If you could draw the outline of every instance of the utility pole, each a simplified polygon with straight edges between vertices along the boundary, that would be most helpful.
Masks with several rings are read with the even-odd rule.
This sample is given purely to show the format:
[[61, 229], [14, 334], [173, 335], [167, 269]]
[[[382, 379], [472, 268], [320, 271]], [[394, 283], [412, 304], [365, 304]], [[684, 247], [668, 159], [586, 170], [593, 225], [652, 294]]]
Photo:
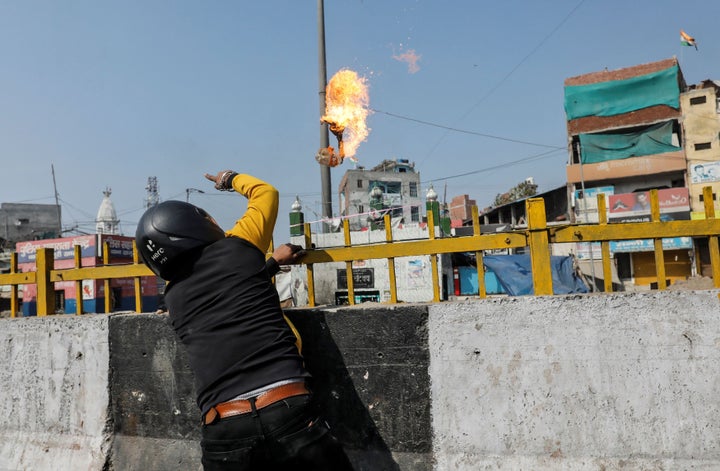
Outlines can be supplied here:
[[58, 230], [57, 237], [61, 237], [62, 233], [61, 212], [59, 201], [59, 196], [57, 190], [55, 174], [54, 170], [54, 166], [55, 165], [51, 164], [51, 169], [53, 181], [54, 193], [56, 205], [58, 221]]
[[[324, 0], [318, 0], [318, 33], [319, 65], [319, 95], [320, 117], [325, 116], [326, 100], [327, 74], [325, 51], [324, 5]], [[322, 226], [323, 232], [329, 232], [329, 221], [333, 217], [331, 191], [331, 176], [330, 167], [320, 164], [321, 180], [321, 195], [322, 215], [328, 222], [323, 222]], [[321, 121], [320, 134], [320, 148], [327, 148], [329, 144], [328, 124]]]

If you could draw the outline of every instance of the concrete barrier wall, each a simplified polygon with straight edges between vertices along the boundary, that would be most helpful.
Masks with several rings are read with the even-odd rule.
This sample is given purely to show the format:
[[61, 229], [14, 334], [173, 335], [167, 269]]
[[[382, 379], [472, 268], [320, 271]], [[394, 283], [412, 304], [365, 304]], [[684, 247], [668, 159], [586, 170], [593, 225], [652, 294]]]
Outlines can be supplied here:
[[49, 470], [53, 469], [104, 470], [112, 436], [109, 432], [108, 345], [108, 316], [86, 316], [81, 319], [70, 316], [55, 316], [46, 318], [3, 319], [0, 323], [0, 470]]
[[[702, 291], [567, 297], [509, 298], [432, 305], [366, 306], [338, 309], [296, 309], [288, 312], [303, 335], [305, 360], [314, 377], [314, 389], [331, 425], [359, 470], [603, 470], [720, 469], [720, 377], [717, 373], [720, 341], [717, 291]], [[0, 415], [0, 469], [197, 470], [199, 466], [199, 418], [184, 349], [177, 343], [165, 316], [146, 314], [113, 314], [1, 320]]]
[[720, 357], [720, 314], [717, 292], [655, 292], [650, 294], [528, 298], [505, 298], [478, 303], [434, 305], [430, 310], [429, 322], [430, 368], [435, 457], [438, 470], [606, 470], [651, 470], [720, 469], [720, 375], [717, 368]]

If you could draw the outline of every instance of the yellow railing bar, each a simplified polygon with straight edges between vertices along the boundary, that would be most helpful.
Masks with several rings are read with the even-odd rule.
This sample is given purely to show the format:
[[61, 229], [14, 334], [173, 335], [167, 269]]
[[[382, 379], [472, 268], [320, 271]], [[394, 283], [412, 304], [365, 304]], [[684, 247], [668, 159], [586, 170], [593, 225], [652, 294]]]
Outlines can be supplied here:
[[[354, 280], [352, 267], [353, 261], [347, 261], [346, 264], [347, 291], [348, 293], [348, 301], [350, 305], [355, 305]], [[351, 239], [348, 219], [343, 219], [343, 230], [345, 247], [351, 247]]]
[[[439, 280], [437, 260], [437, 253], [431, 253], [429, 254], [431, 265], [431, 270], [433, 289], [433, 302], [439, 302], [440, 298]], [[435, 232], [434, 215], [433, 211], [427, 211], [427, 218], [428, 238], [430, 242], [435, 241]]]
[[[315, 306], [315, 296], [313, 263], [312, 260], [304, 260], [303, 263], [306, 263], [308, 294], [308, 304], [311, 308]], [[304, 245], [308, 255], [304, 259], [311, 258], [312, 251], [312, 240], [311, 227], [309, 223], [304, 223]]]
[[[656, 276], [659, 290], [665, 290], [667, 286], [666, 274], [662, 242], [662, 238], [655, 238], [653, 242], [654, 244], [654, 252], [656, 271]], [[660, 222], [660, 215], [658, 195], [658, 190], [654, 189], [649, 191], [651, 210], [651, 222]]]
[[[601, 241], [601, 256], [603, 275], [604, 291], [608, 293], [612, 291], [612, 275], [610, 251], [610, 245], [609, 241]], [[599, 222], [600, 225], [607, 225], [607, 217], [605, 195], [604, 193], [600, 193], [597, 198]], [[591, 264], [592, 262], [594, 270], [594, 260], [592, 256], [592, 243], [590, 243]]]
[[[717, 234], [720, 232], [715, 232], [715, 234], [708, 236], [708, 244], [711, 262], [713, 281], [716, 288], [720, 287], [720, 250], [718, 244], [718, 238]], [[706, 217], [705, 221], [719, 221], [715, 218], [714, 201], [712, 187], [703, 187], [703, 196], [705, 216]]]
[[[82, 284], [83, 280], [76, 280], [74, 284], [75, 284], [76, 311], [76, 315], [83, 315], [83, 299]], [[81, 250], [81, 246], [75, 244], [73, 248], [74, 259], [74, 263], [75, 269], [79, 269], [82, 267]]]
[[[11, 301], [10, 305], [11, 309], [11, 317], [15, 318], [17, 315], [19, 307], [19, 292], [17, 284], [11, 284]], [[18, 256], [16, 252], [11, 254], [10, 263], [10, 274], [16, 274], [18, 269]], [[27, 273], [26, 275], [33, 275], [26, 278], [32, 278], [32, 281], [25, 280], [18, 283], [35, 283], [35, 273]]]
[[46, 316], [55, 312], [55, 299], [54, 286], [49, 276], [54, 264], [54, 250], [51, 248], [39, 248], [36, 252], [36, 267], [37, 303], [37, 316]]
[[342, 262], [354, 260], [387, 258], [391, 256], [396, 258], [427, 255], [431, 253], [437, 254], [459, 252], [472, 252], [479, 250], [518, 248], [527, 246], [527, 237], [524, 231], [508, 233], [488, 234], [477, 237], [473, 236], [427, 240], [396, 241], [391, 244], [367, 245], [360, 245], [349, 248], [341, 247], [332, 247], [313, 250], [309, 250], [307, 256], [303, 258], [302, 263], [311, 264], [319, 263]]
[[[135, 301], [135, 313], [142, 313], [142, 292], [141, 277], [136, 275], [133, 280], [134, 287]], [[133, 257], [132, 255], [133, 264], [136, 265], [139, 263], [139, 257], [135, 239], [132, 242], [132, 247]]]
[[[13, 273], [12, 268], [10, 273], [0, 275], [0, 279], [2, 280], [2, 284], [9, 285], [16, 287], [21, 284], [35, 284], [37, 279], [36, 272], [17, 272]], [[17, 253], [12, 254], [17, 262]], [[11, 261], [12, 264], [12, 258]]]
[[[394, 304], [397, 303], [397, 286], [395, 270], [395, 257], [387, 257], [390, 285], [390, 303]], [[391, 218], [390, 214], [385, 214], [384, 218], [385, 232], [385, 239], [387, 243], [392, 243], [393, 241]]]
[[[720, 232], [720, 219], [716, 219], [711, 187], [706, 187], [703, 191], [706, 218], [702, 220], [660, 221], [659, 205], [656, 191], [650, 191], [651, 209], [651, 221], [646, 223], [607, 224], [605, 197], [598, 196], [599, 224], [587, 224], [547, 227], [543, 199], [531, 198], [526, 203], [529, 226], [527, 230], [520, 230], [507, 233], [481, 234], [477, 207], [473, 208], [473, 236], [435, 239], [434, 213], [428, 212], [428, 240], [394, 241], [389, 215], [385, 219], [385, 244], [351, 246], [349, 227], [344, 221], [345, 246], [320, 249], [313, 249], [310, 225], [305, 223], [305, 244], [308, 254], [301, 263], [307, 264], [308, 301], [311, 308], [316, 304], [313, 265], [317, 263], [345, 262], [348, 279], [348, 299], [354, 303], [354, 279], [352, 275], [352, 260], [387, 259], [390, 281], [390, 302], [397, 303], [397, 287], [394, 261], [396, 257], [430, 256], [433, 281], [433, 300], [438, 303], [440, 295], [437, 254], [458, 252], [475, 252], [478, 266], [478, 293], [482, 298], [485, 294], [483, 263], [483, 250], [530, 247], [535, 295], [552, 294], [549, 243], [601, 242], [605, 291], [612, 292], [611, 261], [609, 251], [609, 240], [653, 239], [655, 246], [656, 270], [659, 290], [666, 288], [662, 239], [672, 237], [707, 237], [715, 287], [720, 287], [720, 248], [717, 243]], [[36, 272], [18, 273], [17, 254], [11, 254], [10, 273], [0, 275], [0, 284], [11, 286], [11, 316], [16, 317], [19, 307], [18, 286], [24, 284], [37, 284], [37, 316], [44, 316], [55, 312], [55, 293], [53, 283], [61, 281], [76, 281], [78, 314], [82, 313], [82, 280], [104, 280], [106, 313], [110, 311], [111, 295], [110, 280], [116, 278], [134, 278], [136, 311], [142, 310], [142, 290], [141, 277], [155, 275], [143, 264], [139, 263], [137, 249], [133, 244], [133, 264], [109, 265], [109, 244], [105, 242], [102, 267], [82, 267], [81, 252], [75, 247], [75, 269], [54, 269], [54, 253], [52, 248], [38, 248], [36, 252]]]
[[154, 276], [154, 274], [145, 264], [122, 264], [93, 267], [85, 267], [78, 269], [68, 269], [52, 270], [49, 275], [52, 282], [65, 281], [74, 281], [86, 279], [93, 279], [97, 280], [104, 279], [130, 278], [133, 277]]
[[[104, 293], [105, 291], [104, 303], [105, 313], [109, 314], [112, 308], [111, 304], [112, 292], [111, 294], [110, 279], [105, 278], [104, 282]], [[107, 266], [110, 264], [110, 257], [109, 244], [105, 241], [103, 244], [103, 264]]]
[[[487, 298], [485, 279], [483, 255], [483, 250], [475, 250], [476, 261], [476, 265], [478, 284], [478, 296], [481, 298]], [[481, 236], [481, 228], [479, 218], [479, 211], [477, 206], [473, 206], [472, 209], [473, 235], [478, 238]]]
[[547, 228], [552, 242], [557, 243], [611, 241], [620, 240], [646, 239], [678, 237], [702, 237], [720, 234], [720, 219], [707, 219], [703, 220], [685, 220], [598, 225], [586, 224]]
[[528, 218], [529, 241], [534, 293], [536, 295], [553, 295], [551, 263], [548, 233], [546, 230], [546, 222], [544, 200], [541, 198], [531, 198], [526, 201], [526, 210]]

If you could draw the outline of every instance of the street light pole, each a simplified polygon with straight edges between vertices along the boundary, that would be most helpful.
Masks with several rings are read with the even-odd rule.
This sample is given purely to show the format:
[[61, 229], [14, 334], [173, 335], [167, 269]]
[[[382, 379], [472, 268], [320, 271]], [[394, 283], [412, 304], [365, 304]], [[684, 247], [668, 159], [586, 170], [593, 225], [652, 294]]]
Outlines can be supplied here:
[[[324, 0], [318, 0], [318, 29], [319, 71], [319, 97], [320, 117], [325, 116], [326, 100], [327, 72], [326, 66], [325, 47], [324, 10]], [[331, 179], [330, 167], [320, 164], [321, 180], [321, 194], [322, 216], [328, 221], [332, 218]], [[328, 124], [321, 121], [320, 134], [320, 148], [323, 149], [329, 146]], [[329, 232], [329, 222], [323, 222], [322, 227], [323, 232]]]

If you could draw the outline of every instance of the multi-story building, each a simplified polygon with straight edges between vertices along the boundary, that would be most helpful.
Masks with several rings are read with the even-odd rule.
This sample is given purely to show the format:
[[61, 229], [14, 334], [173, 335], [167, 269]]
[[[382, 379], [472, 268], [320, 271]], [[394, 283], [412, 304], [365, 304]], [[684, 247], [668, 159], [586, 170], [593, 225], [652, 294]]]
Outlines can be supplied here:
[[[611, 71], [601, 71], [570, 78], [565, 81], [565, 107], [567, 118], [569, 161], [566, 169], [569, 199], [574, 210], [572, 216], [579, 222], [597, 222], [597, 193], [606, 194], [607, 215], [610, 222], [648, 221], [650, 217], [647, 191], [653, 189], [659, 190], [661, 219], [689, 219], [691, 211], [702, 212], [701, 187], [717, 181], [713, 186], [720, 185], [720, 149], [718, 145], [717, 84], [708, 80], [697, 86], [687, 87], [677, 60], [673, 58]], [[652, 240], [611, 242], [611, 248], [619, 276], [626, 284], [651, 287], [657, 283]], [[687, 278], [701, 268], [702, 248], [694, 245], [691, 238], [664, 239], [667, 282]], [[587, 258], [599, 258], [599, 248], [578, 248]], [[704, 169], [705, 164], [719, 174], [717, 179]]]
[[[390, 212], [394, 223], [402, 223], [406, 225], [421, 222], [422, 218], [421, 208], [424, 202], [420, 194], [420, 174], [415, 169], [414, 164], [405, 159], [385, 160], [378, 165], [368, 170], [363, 167], [346, 171], [339, 185], [339, 206], [342, 216], [348, 219], [352, 230], [363, 230], [371, 226], [374, 220], [383, 217], [381, 213]], [[377, 212], [379, 208], [383, 208], [381, 212]]]
[[702, 189], [707, 186], [711, 186], [715, 195], [720, 192], [720, 121], [718, 117], [720, 113], [720, 82], [707, 80], [699, 84], [690, 86], [686, 92], [681, 94], [680, 100], [683, 113], [684, 145], [688, 163], [688, 183], [691, 200], [692, 216], [696, 218], [704, 218], [704, 205], [702, 193]]
[[61, 207], [57, 205], [46, 204], [2, 203], [0, 207], [0, 243], [0, 249], [4, 248], [12, 250], [16, 242], [27, 240], [35, 240], [56, 237], [60, 236]]

